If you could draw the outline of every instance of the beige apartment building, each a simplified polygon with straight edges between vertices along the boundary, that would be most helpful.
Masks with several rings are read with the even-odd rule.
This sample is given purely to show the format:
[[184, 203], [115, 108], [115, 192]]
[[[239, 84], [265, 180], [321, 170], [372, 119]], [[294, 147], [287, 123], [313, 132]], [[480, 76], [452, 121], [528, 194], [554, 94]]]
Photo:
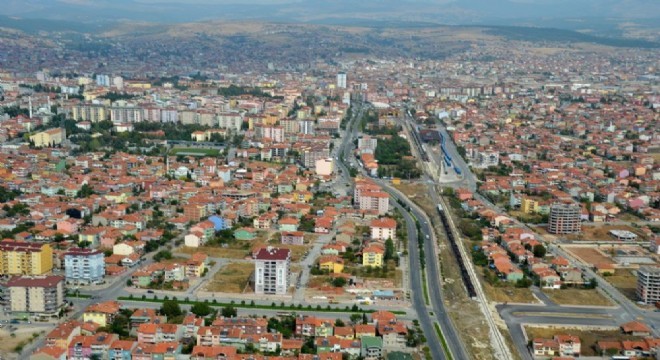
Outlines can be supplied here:
[[60, 276], [36, 276], [32, 277], [25, 276], [21, 277], [12, 277], [7, 283], [7, 288], [9, 292], [10, 306], [10, 311], [14, 313], [26, 313], [44, 315], [57, 315], [59, 311], [65, 303], [64, 295], [64, 277]]

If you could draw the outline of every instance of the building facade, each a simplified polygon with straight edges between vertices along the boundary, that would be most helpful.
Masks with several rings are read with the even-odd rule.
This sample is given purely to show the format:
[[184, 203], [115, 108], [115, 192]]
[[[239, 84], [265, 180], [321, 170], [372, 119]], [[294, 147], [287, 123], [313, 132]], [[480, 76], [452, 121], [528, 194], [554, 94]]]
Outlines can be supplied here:
[[74, 248], [65, 253], [65, 271], [66, 281], [72, 283], [83, 283], [90, 284], [102, 280], [105, 273], [105, 269], [104, 254], [99, 250]]
[[51, 246], [46, 244], [9, 240], [4, 240], [0, 242], [0, 275], [41, 275], [49, 273], [52, 269], [52, 261], [53, 255]]
[[260, 249], [256, 254], [255, 259], [255, 294], [266, 294], [285, 295], [289, 287], [290, 263], [290, 250], [270, 247]]
[[21, 277], [14, 277], [7, 282], [7, 288], [9, 292], [11, 312], [36, 314], [45, 315], [57, 315], [59, 311], [65, 304], [64, 295], [64, 277], [60, 276], [42, 276], [28, 277], [25, 276]]
[[660, 302], [660, 267], [642, 266], [637, 272], [638, 276], [637, 287], [636, 293], [637, 293], [638, 300], [650, 305]]
[[564, 234], [577, 233], [581, 231], [581, 209], [579, 205], [575, 204], [570, 204], [556, 203], [551, 206], [548, 224], [548, 232], [555, 234]]

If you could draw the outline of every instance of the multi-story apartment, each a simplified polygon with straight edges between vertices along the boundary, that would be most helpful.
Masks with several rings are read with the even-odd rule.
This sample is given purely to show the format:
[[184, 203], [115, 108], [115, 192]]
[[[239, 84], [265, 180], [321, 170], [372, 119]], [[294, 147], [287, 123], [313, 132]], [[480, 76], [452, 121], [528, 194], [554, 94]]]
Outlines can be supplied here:
[[347, 77], [346, 73], [342, 72], [341, 72], [337, 74], [337, 87], [341, 89], [345, 89], [347, 86]]
[[380, 191], [364, 191], [360, 193], [359, 200], [359, 209], [364, 210], [372, 210], [376, 211], [380, 215], [386, 214], [389, 209], [389, 196], [386, 192]]
[[108, 120], [109, 116], [109, 113], [104, 105], [98, 104], [81, 104], [72, 107], [72, 118], [76, 120], [95, 122], [98, 122]]
[[0, 242], [0, 274], [5, 275], [41, 275], [49, 273], [52, 269], [52, 259], [53, 255], [51, 246], [46, 244], [17, 241], [7, 239]]
[[361, 153], [367, 153], [374, 154], [377, 146], [377, 138], [369, 136], [364, 136], [358, 139], [358, 152]]
[[144, 113], [142, 108], [138, 107], [128, 106], [114, 106], [110, 108], [110, 118], [113, 123], [131, 123], [142, 122]]
[[67, 282], [84, 283], [93, 283], [103, 279], [105, 272], [104, 254], [100, 251], [91, 249], [74, 248], [65, 253], [65, 274]]
[[22, 277], [13, 277], [8, 281], [6, 286], [9, 291], [10, 303], [10, 308], [12, 312], [37, 314], [46, 315], [56, 315], [65, 304], [64, 295], [64, 278], [61, 276], [40, 276], [30, 277], [24, 276]]
[[328, 144], [316, 144], [312, 146], [301, 150], [301, 152], [303, 165], [307, 168], [314, 168], [317, 160], [329, 158], [330, 154]]
[[638, 299], [646, 304], [655, 304], [660, 301], [660, 267], [642, 266], [637, 272], [638, 276], [637, 287], [636, 291]]
[[255, 257], [255, 294], [270, 294], [283, 295], [287, 293], [289, 285], [290, 263], [290, 250], [270, 247], [259, 249]]
[[581, 210], [580, 206], [576, 204], [555, 203], [551, 206], [548, 224], [548, 232], [555, 234], [564, 234], [577, 233], [581, 231]]

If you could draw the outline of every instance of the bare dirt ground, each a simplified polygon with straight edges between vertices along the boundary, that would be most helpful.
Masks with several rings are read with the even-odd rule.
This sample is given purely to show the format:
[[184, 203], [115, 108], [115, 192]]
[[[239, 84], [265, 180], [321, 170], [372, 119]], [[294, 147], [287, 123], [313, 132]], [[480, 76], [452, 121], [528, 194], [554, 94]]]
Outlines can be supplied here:
[[583, 247], [566, 247], [565, 249], [581, 260], [587, 265], [602, 264], [615, 264], [615, 262], [608, 256], [599, 250], [595, 248]]

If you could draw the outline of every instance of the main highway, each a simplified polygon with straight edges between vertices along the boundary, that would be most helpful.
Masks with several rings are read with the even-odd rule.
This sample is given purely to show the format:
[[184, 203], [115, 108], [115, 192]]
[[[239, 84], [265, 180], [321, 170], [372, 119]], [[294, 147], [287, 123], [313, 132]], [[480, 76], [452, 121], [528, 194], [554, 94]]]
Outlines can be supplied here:
[[[410, 276], [411, 298], [421, 326], [426, 336], [431, 353], [434, 359], [446, 359], [447, 357], [436, 334], [433, 323], [437, 322], [446, 341], [452, 358], [457, 359], [469, 359], [466, 349], [444, 307], [440, 273], [438, 266], [438, 258], [435, 245], [435, 236], [426, 214], [406, 197], [388, 184], [378, 179], [372, 179], [377, 183], [395, 199], [391, 202], [403, 215], [407, 227]], [[357, 138], [359, 121], [365, 109], [365, 105], [359, 104], [354, 107], [353, 115], [349, 122], [339, 150], [339, 158], [338, 165], [346, 181], [352, 181], [346, 162], [351, 159], [353, 141]], [[424, 298], [424, 286], [419, 255], [419, 250], [417, 242], [418, 236], [417, 228], [413, 216], [420, 222], [421, 235], [425, 238], [424, 249], [430, 306], [426, 305]], [[365, 170], [360, 168], [358, 169], [363, 176], [367, 177]], [[410, 212], [400, 205], [398, 201], [402, 202]]]
[[[642, 309], [599, 275], [559, 246], [546, 242], [548, 250], [555, 255], [567, 258], [573, 266], [583, 269], [585, 277], [596, 279], [599, 289], [617, 303], [616, 308], [606, 311], [608, 318], [595, 319], [589, 316], [590, 310], [582, 307], [554, 306], [550, 304], [528, 307], [520, 305], [498, 305], [497, 309], [509, 328], [514, 342], [525, 359], [531, 359], [521, 327], [524, 323], [539, 323], [551, 325], [595, 326], [593, 325], [612, 326], [634, 320], [646, 322], [650, 327], [654, 336], [660, 336], [660, 313]], [[437, 122], [439, 133], [446, 138], [445, 148], [451, 157], [453, 162], [462, 170], [463, 178], [459, 181], [451, 182], [446, 185], [463, 186], [472, 191], [476, 199], [481, 201], [489, 208], [504, 214], [503, 209], [492, 203], [477, 192], [477, 178], [463, 159], [459, 154], [454, 143], [443, 125]], [[516, 225], [535, 233], [535, 231], [513, 217], [512, 219]], [[570, 317], [557, 316], [568, 312], [575, 313]], [[442, 161], [434, 156], [430, 157], [435, 160]], [[584, 314], [581, 319], [579, 314]], [[602, 313], [604, 310], [596, 310]]]

